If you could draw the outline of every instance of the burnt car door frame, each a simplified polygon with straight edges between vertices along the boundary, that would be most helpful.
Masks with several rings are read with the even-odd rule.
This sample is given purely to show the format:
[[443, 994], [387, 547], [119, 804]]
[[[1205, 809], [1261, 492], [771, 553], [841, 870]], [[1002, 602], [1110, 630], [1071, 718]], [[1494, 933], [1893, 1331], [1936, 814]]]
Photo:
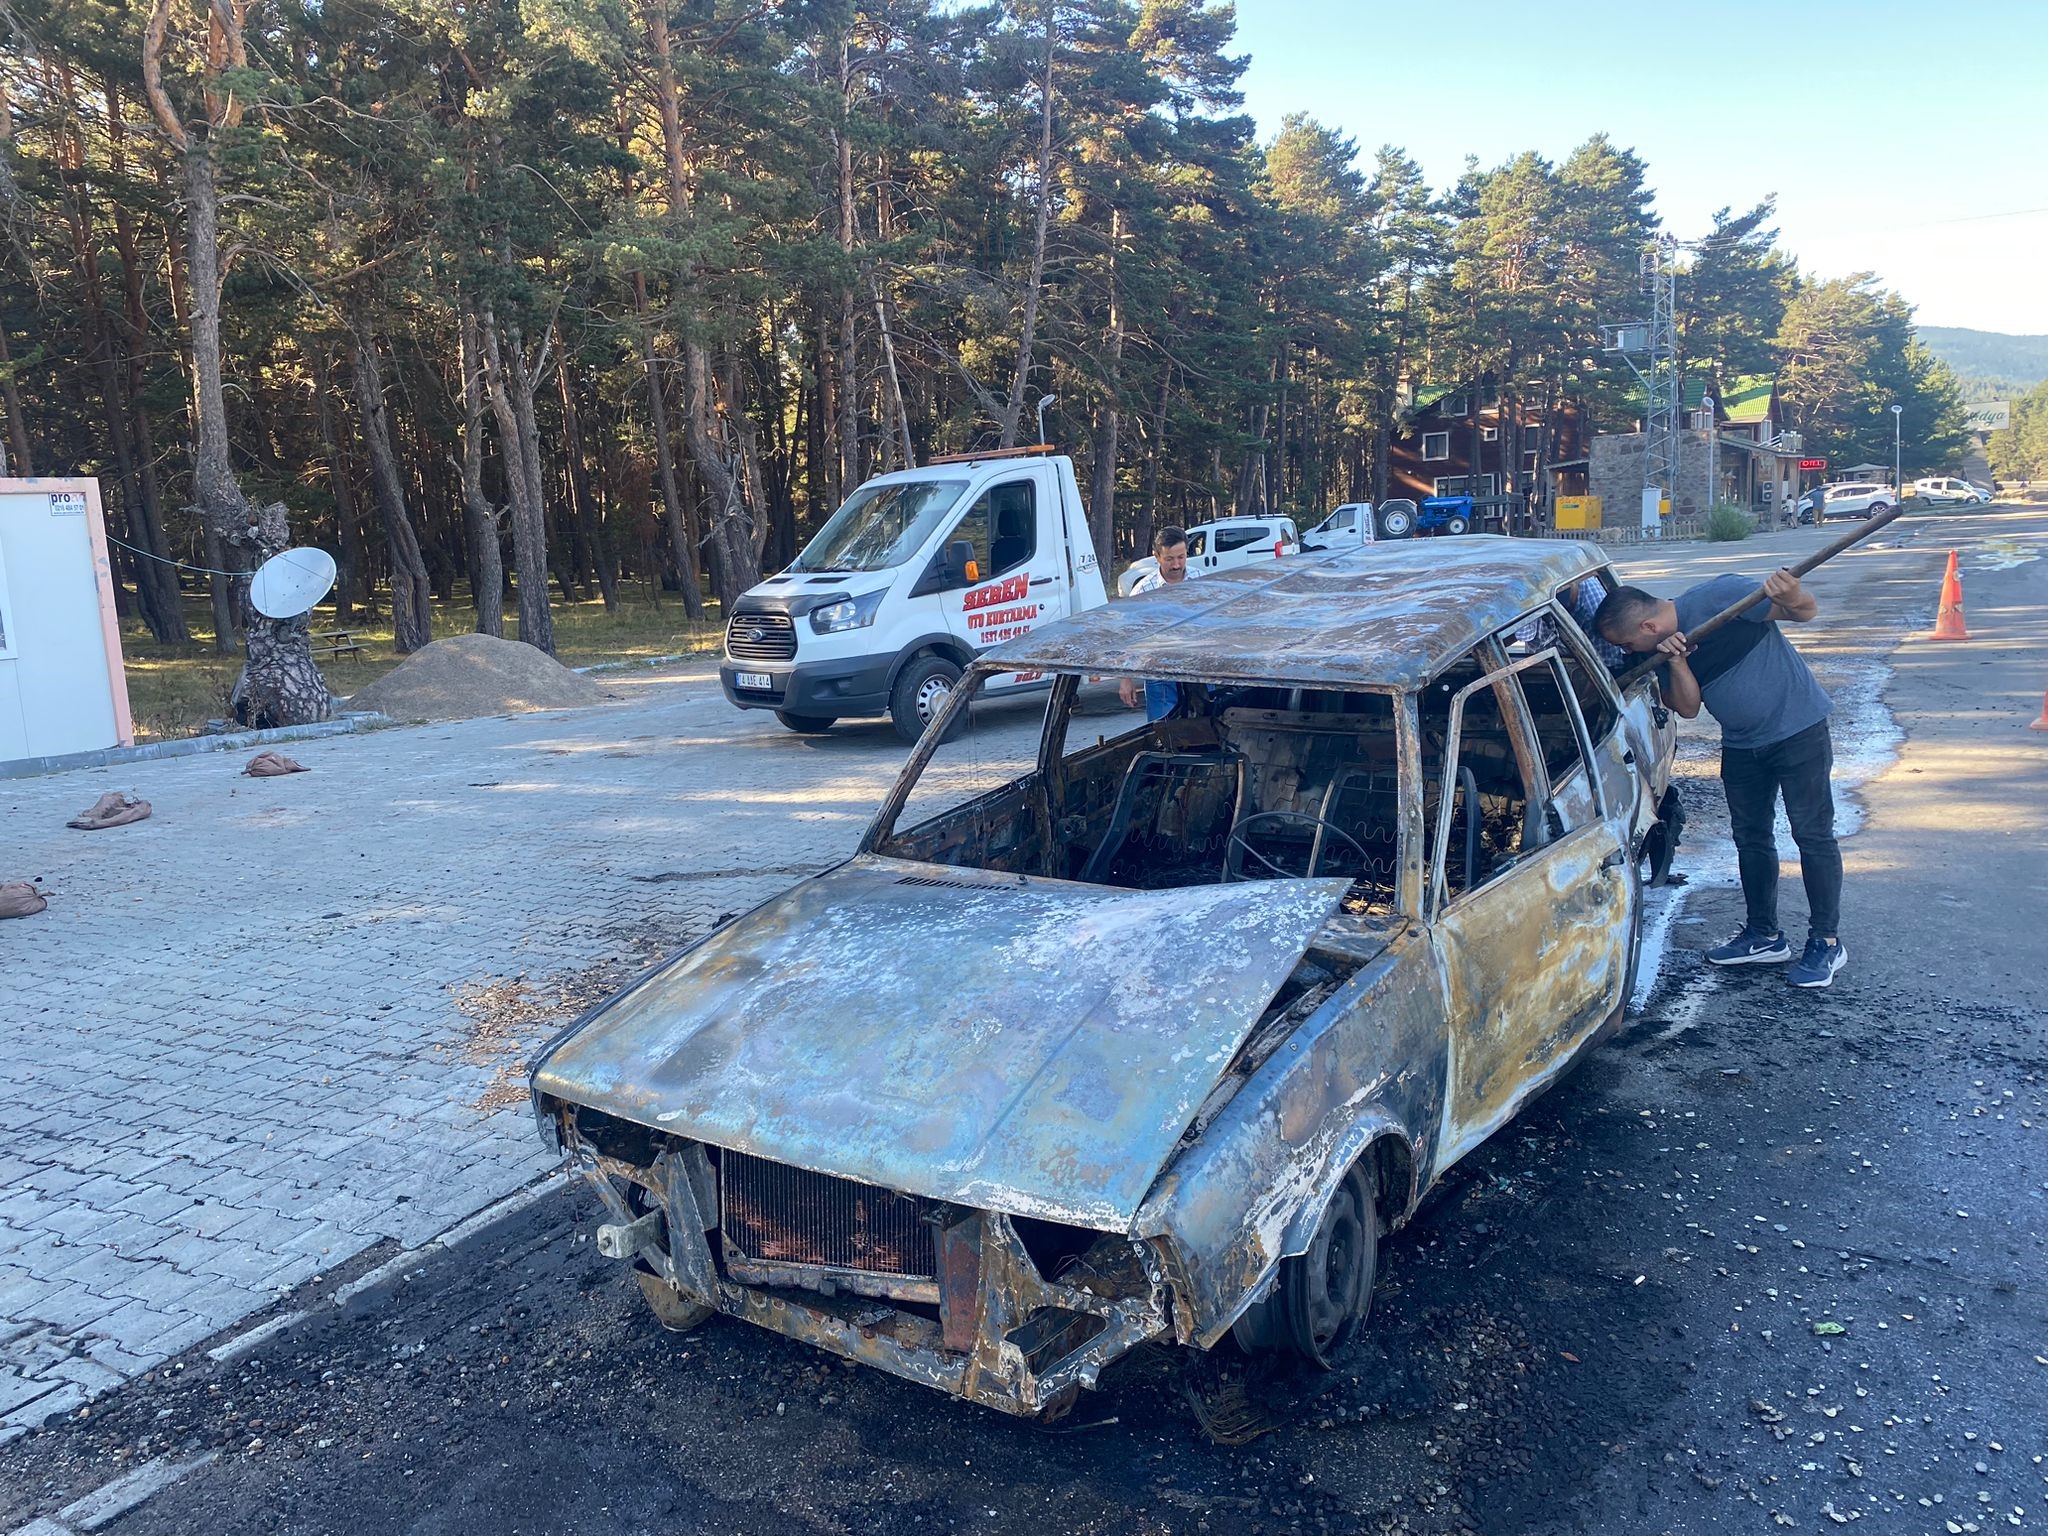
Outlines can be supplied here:
[[[1593, 744], [1555, 646], [1509, 661], [1496, 639], [1487, 638], [1470, 651], [1488, 670], [1460, 689], [1450, 705], [1432, 849], [1428, 853], [1426, 923], [1443, 969], [1449, 1047], [1435, 1170], [1439, 1173], [1479, 1144], [1566, 1069], [1624, 1000], [1635, 879], [1622, 834], [1609, 811], [1606, 782], [1594, 769]], [[1465, 704], [1484, 687], [1496, 691], [1530, 800], [1526, 829], [1540, 829], [1541, 843], [1524, 849], [1476, 888], [1450, 896], [1446, 876]], [[1546, 665], [1555, 671], [1575, 731], [1596, 814], [1568, 827], [1554, 811], [1554, 794], [1518, 674]]]

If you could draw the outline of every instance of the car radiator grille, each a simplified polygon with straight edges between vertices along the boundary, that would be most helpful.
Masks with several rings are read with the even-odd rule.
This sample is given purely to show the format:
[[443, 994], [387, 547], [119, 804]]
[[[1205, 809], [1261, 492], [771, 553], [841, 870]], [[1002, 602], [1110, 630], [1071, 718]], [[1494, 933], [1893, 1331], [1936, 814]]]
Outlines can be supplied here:
[[776, 613], [739, 613], [731, 619], [727, 627], [726, 646], [728, 655], [735, 660], [779, 661], [792, 659], [797, 651], [794, 624], [788, 615]]
[[914, 1277], [932, 1277], [937, 1274], [932, 1224], [925, 1219], [926, 1202], [871, 1185], [788, 1166], [729, 1151], [720, 1158], [721, 1226], [727, 1241], [754, 1259]]

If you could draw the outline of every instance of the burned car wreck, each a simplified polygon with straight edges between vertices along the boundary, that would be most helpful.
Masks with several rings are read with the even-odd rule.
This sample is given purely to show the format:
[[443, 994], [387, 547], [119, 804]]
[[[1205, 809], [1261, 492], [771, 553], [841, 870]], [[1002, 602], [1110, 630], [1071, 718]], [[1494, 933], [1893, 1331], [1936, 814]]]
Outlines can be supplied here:
[[[1431, 1184], [1623, 1019], [1640, 941], [1645, 870], [1676, 838], [1671, 725], [1649, 680], [1621, 695], [1577, 619], [1612, 582], [1598, 551], [1580, 544], [1467, 537], [1309, 557], [1179, 584], [1047, 626], [986, 652], [913, 753], [854, 855], [731, 923], [589, 1014], [547, 1049], [531, 1077], [542, 1132], [576, 1161], [605, 1204], [600, 1250], [630, 1264], [661, 1322], [682, 1329], [720, 1311], [1013, 1414], [1055, 1412], [1141, 1341], [1284, 1350], [1325, 1365], [1367, 1315], [1379, 1237], [1406, 1222]], [[1042, 722], [976, 703], [977, 683], [1023, 673], [1051, 683]], [[1117, 708], [1104, 679], [1171, 683], [1172, 711], [1151, 722]], [[990, 772], [983, 747], [1006, 730], [1023, 745], [1017, 771]]]

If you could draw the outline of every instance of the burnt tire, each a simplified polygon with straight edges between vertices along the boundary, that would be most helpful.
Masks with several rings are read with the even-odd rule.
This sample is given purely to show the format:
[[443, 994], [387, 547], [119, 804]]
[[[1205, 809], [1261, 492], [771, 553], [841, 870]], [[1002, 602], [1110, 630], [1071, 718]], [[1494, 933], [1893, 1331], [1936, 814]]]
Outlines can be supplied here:
[[890, 714], [899, 738], [914, 744], [944, 706], [962, 674], [962, 669], [944, 657], [928, 655], [913, 659], [901, 671], [891, 691]]
[[825, 734], [836, 724], [836, 717], [801, 714], [785, 710], [776, 710], [775, 717], [779, 723], [792, 732], [803, 734]]
[[1647, 887], [1659, 887], [1669, 883], [1672, 865], [1685, 823], [1683, 806], [1675, 786], [1668, 786], [1658, 808], [1658, 819], [1644, 835], [1639, 855], [1639, 870], [1642, 883]]
[[714, 1309], [686, 1299], [661, 1276], [636, 1265], [634, 1276], [658, 1322], [665, 1330], [678, 1333], [692, 1330], [713, 1315]]
[[1334, 1191], [1303, 1254], [1283, 1260], [1271, 1295], [1245, 1315], [1234, 1331], [1239, 1344], [1252, 1352], [1290, 1355], [1320, 1370], [1328, 1370], [1368, 1317], [1376, 1274], [1378, 1223], [1372, 1185], [1361, 1168], [1353, 1167]]

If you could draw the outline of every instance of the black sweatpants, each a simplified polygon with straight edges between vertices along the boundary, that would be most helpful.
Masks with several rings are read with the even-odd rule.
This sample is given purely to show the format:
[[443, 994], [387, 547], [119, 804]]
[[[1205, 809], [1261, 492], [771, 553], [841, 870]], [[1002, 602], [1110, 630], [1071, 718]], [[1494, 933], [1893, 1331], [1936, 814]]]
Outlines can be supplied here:
[[1843, 864], [1834, 832], [1834, 806], [1831, 787], [1832, 741], [1826, 719], [1782, 741], [1757, 749], [1722, 747], [1721, 773], [1751, 931], [1765, 935], [1779, 931], [1777, 899], [1780, 866], [1773, 826], [1777, 800], [1782, 796], [1793, 837], [1799, 850], [1813, 938], [1837, 937]]

